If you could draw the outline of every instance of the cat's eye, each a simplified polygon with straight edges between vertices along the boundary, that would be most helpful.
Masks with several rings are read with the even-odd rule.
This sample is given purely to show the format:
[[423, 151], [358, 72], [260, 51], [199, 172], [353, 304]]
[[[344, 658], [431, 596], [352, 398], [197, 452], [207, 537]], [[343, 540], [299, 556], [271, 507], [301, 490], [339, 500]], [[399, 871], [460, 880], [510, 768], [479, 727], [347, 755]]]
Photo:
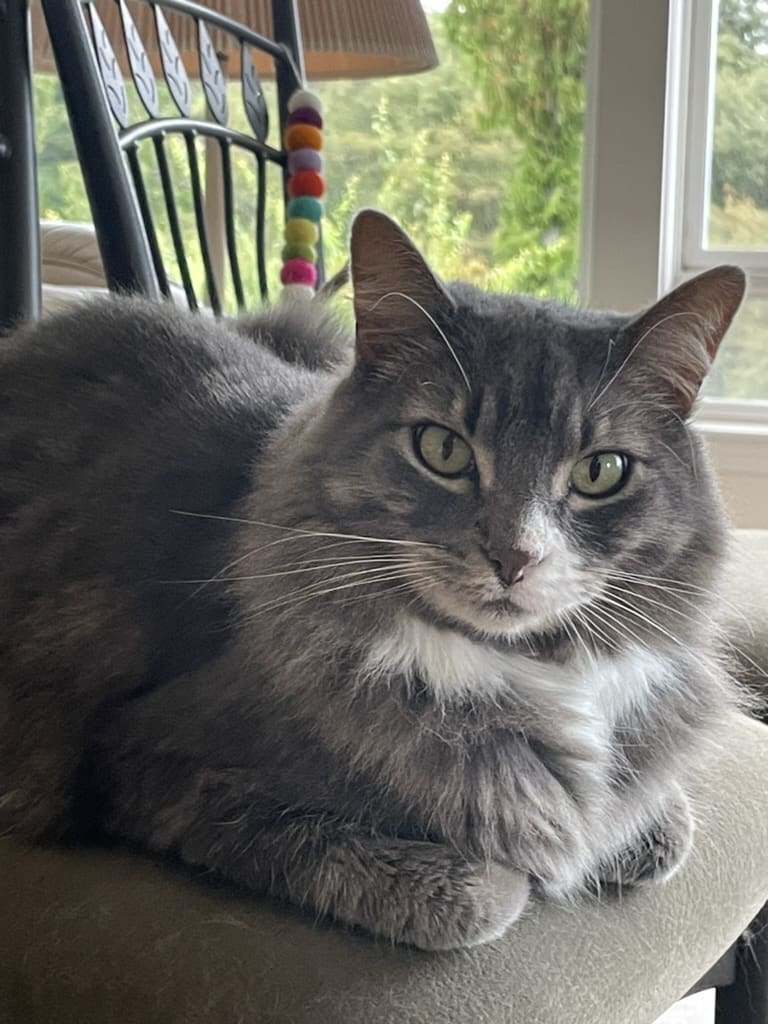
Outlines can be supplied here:
[[604, 498], [616, 493], [626, 484], [629, 474], [630, 464], [627, 456], [619, 452], [598, 452], [582, 459], [575, 464], [571, 473], [571, 484], [574, 490], [583, 496], [590, 498]]
[[426, 467], [436, 474], [444, 477], [453, 478], [467, 475], [473, 467], [474, 462], [471, 448], [459, 435], [447, 428], [434, 423], [428, 423], [417, 426], [412, 434], [415, 452]]

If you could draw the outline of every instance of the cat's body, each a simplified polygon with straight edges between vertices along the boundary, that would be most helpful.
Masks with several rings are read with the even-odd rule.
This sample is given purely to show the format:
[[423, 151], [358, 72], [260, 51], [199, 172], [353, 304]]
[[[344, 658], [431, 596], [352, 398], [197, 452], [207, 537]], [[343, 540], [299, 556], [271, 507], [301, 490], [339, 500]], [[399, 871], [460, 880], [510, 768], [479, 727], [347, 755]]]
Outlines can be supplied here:
[[[323, 312], [271, 314], [243, 325], [223, 324], [129, 300], [105, 302], [20, 332], [0, 348], [0, 659], [0, 828], [34, 836], [90, 828], [163, 851], [393, 939], [435, 949], [493, 938], [521, 912], [531, 879], [553, 892], [671, 873], [687, 853], [692, 828], [684, 790], [732, 696], [712, 634], [708, 610], [724, 539], [719, 505], [697, 442], [684, 424], [679, 372], [669, 395], [642, 365], [615, 381], [644, 321], [571, 311], [526, 299], [485, 297], [461, 286], [442, 292], [394, 228], [370, 213], [357, 232], [378, 234], [409, 262], [406, 275], [357, 260], [358, 341], [356, 366]], [[566, 473], [580, 454], [597, 450], [631, 452], [632, 476], [603, 500], [574, 496]], [[472, 469], [435, 476], [420, 448], [425, 425], [443, 424], [435, 458], [453, 459], [460, 435], [472, 439]], [[383, 322], [378, 303], [407, 289], [411, 297]], [[738, 303], [739, 282], [731, 277], [717, 300]]]

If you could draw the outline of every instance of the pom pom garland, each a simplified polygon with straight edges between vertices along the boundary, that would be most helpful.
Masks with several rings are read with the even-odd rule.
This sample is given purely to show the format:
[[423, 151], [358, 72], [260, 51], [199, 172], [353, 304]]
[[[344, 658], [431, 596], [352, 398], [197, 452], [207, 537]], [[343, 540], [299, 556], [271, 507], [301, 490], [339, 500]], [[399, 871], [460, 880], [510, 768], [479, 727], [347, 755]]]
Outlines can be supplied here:
[[283, 140], [287, 151], [288, 191], [291, 200], [287, 203], [281, 276], [284, 296], [299, 299], [312, 298], [317, 282], [317, 251], [315, 247], [320, 237], [319, 227], [323, 213], [321, 198], [326, 190], [322, 175], [323, 159], [320, 151], [323, 145], [323, 108], [319, 97], [306, 89], [296, 91], [289, 99], [287, 106], [289, 114]]

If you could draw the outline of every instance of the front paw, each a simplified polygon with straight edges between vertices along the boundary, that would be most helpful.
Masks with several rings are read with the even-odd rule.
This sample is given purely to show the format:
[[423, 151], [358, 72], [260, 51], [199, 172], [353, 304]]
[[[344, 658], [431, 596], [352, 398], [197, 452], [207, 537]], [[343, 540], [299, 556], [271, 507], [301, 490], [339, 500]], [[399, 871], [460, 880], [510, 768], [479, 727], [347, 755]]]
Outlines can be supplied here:
[[347, 883], [344, 899], [325, 906], [334, 916], [392, 942], [431, 951], [465, 948], [497, 940], [522, 913], [529, 897], [529, 883], [526, 875], [497, 864], [471, 864], [454, 851], [440, 844], [393, 841], [379, 844], [373, 859], [376, 869], [368, 875], [371, 884], [359, 893], [359, 899], [350, 902], [351, 888]]
[[685, 862], [692, 847], [694, 824], [686, 803], [679, 803], [666, 816], [637, 837], [636, 841], [623, 849], [602, 865], [598, 874], [599, 882], [621, 890], [651, 883], [662, 883], [668, 881]]
[[529, 882], [525, 875], [497, 864], [490, 864], [472, 869], [460, 881], [455, 880], [444, 893], [440, 887], [429, 894], [399, 935], [398, 940], [424, 950], [436, 951], [470, 947], [498, 940], [522, 914], [529, 897]]

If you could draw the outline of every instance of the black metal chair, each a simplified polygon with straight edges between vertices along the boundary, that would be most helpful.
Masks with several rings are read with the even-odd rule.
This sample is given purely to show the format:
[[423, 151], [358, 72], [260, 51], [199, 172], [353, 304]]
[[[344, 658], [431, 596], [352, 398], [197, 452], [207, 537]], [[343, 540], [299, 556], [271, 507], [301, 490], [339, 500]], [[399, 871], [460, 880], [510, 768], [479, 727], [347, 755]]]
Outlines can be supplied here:
[[[281, 143], [289, 96], [303, 84], [301, 37], [295, 0], [273, 0], [274, 42], [192, 0], [131, 0], [134, 14], [124, 0], [41, 0], [88, 196], [109, 289], [170, 298], [172, 276], [178, 279], [193, 310], [205, 299], [215, 313], [222, 312], [225, 277], [239, 309], [255, 300], [246, 296], [236, 240], [233, 153], [248, 154], [255, 170], [255, 245], [246, 257], [256, 262], [259, 298], [266, 299], [265, 224], [267, 176], [271, 167], [284, 189], [287, 160]], [[0, 46], [0, 189], [11, 200], [0, 213], [2, 235], [0, 325], [39, 314], [39, 295], [34, 145], [26, 18], [27, 0], [8, 0]], [[223, 197], [223, 260], [215, 267], [198, 147], [200, 139], [208, 141], [220, 163], [219, 181]], [[171, 24], [185, 18], [194, 27], [200, 76], [208, 117], [192, 109], [190, 81]], [[246, 130], [230, 124], [227, 85], [218, 54], [223, 48], [237, 54]], [[271, 142], [268, 106], [253, 55], [264, 54], [273, 64], [277, 87], [278, 127]], [[159, 238], [158, 207], [151, 200], [152, 177], [159, 181], [166, 223], [176, 265], [173, 276]], [[180, 223], [178, 197], [180, 188], [191, 191], [194, 208], [194, 241]], [[185, 181], [173, 179], [167, 148], [180, 139], [186, 156]], [[198, 246], [204, 269], [204, 297], [194, 282], [188, 252], [192, 240]], [[139, 33], [135, 16], [139, 6], [146, 8], [145, 28], [153, 37]], [[130, 98], [122, 72], [128, 69], [135, 89]], [[161, 68], [164, 86], [154, 73], [150, 51]], [[104, 29], [107, 18], [120, 32], [110, 34]], [[154, 164], [148, 172], [147, 155]]]

